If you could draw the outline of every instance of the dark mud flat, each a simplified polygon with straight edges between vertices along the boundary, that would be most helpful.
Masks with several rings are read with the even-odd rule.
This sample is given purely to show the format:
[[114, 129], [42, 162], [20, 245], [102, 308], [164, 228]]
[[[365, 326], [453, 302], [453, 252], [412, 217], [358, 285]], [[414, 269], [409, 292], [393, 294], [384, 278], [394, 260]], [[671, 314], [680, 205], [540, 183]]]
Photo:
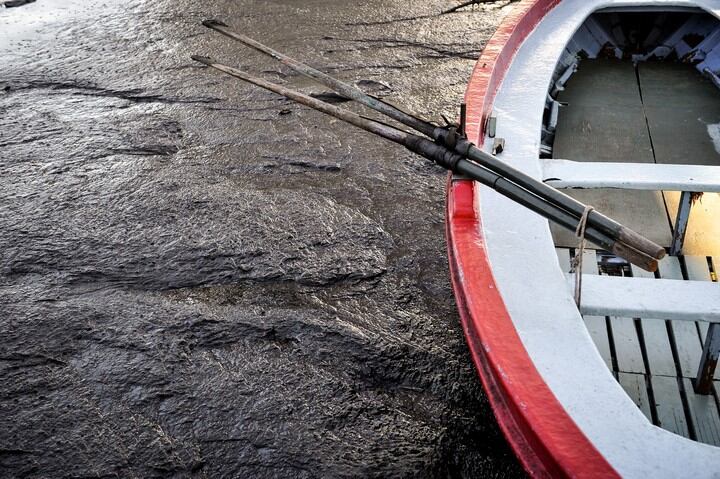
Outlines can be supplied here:
[[492, 416], [467, 352], [450, 288], [443, 233], [444, 173], [398, 148], [266, 93], [195, 66], [189, 54], [208, 54], [317, 95], [328, 93], [238, 45], [199, 26], [200, 19], [218, 17], [271, 45], [404, 103], [425, 117], [454, 116], [475, 58], [504, 12], [493, 7], [438, 17], [446, 1], [126, 1], [40, 1], [0, 14], [0, 477], [513, 477], [521, 473]]

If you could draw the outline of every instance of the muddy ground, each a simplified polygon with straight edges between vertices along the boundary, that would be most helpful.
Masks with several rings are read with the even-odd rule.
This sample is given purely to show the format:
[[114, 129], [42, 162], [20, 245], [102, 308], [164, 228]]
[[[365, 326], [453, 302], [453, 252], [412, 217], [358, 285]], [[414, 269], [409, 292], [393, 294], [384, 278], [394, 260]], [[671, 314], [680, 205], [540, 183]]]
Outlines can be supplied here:
[[310, 93], [324, 92], [286, 69], [199, 25], [200, 19], [217, 17], [265, 42], [431, 118], [454, 116], [476, 57], [506, 10], [494, 5], [438, 17], [437, 12], [455, 4], [446, 0], [364, 1], [39, 0], [29, 5], [0, 11], [0, 471], [2, 477], [514, 477], [522, 473], [497, 427], [470, 361], [450, 288], [443, 230], [445, 174], [405, 150], [192, 63], [189, 54], [208, 54]]

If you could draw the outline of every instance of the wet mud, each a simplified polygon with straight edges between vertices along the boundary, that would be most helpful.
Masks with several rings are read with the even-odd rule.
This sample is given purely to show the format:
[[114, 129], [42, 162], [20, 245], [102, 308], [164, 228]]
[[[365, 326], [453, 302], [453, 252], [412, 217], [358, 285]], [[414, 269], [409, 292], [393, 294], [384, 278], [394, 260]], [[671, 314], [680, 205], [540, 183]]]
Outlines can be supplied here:
[[515, 477], [522, 473], [496, 424], [468, 355], [450, 286], [443, 229], [445, 173], [403, 149], [192, 63], [189, 54], [210, 55], [319, 97], [340, 101], [288, 70], [199, 25], [200, 19], [219, 18], [264, 42], [430, 118], [454, 117], [474, 61], [506, 10], [490, 5], [438, 17], [447, 1], [360, 2], [292, 1], [40, 1], [0, 13], [0, 477]]

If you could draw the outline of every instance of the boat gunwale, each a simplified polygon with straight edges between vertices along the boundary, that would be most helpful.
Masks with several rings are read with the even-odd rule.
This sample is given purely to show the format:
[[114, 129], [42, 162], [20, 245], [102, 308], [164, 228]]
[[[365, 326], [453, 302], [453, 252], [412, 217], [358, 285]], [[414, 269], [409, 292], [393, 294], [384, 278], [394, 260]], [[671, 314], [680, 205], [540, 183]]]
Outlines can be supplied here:
[[[448, 181], [446, 235], [452, 282], [465, 335], [475, 364], [501, 429], [528, 473], [534, 476], [570, 476], [617, 477], [617, 473], [590, 442], [563, 408], [534, 366], [517, 333], [494, 281], [491, 269], [482, 244], [479, 213], [475, 206], [474, 181], [454, 178], [450, 175]], [[480, 147], [484, 141], [486, 121], [491, 112], [494, 99], [517, 50], [525, 39], [560, 0], [522, 0], [504, 19], [485, 47], [473, 71], [465, 96], [467, 111], [466, 134]], [[473, 274], [476, 280], [482, 280], [487, 292], [482, 308], [472, 302], [474, 296], [467, 291], [469, 281], [468, 274]], [[498, 355], [507, 355], [503, 363], [513, 368], [513, 372], [499, 368]], [[538, 403], [530, 407], [526, 400], [534, 396]], [[543, 414], [536, 414], [536, 406], [543, 409]]]

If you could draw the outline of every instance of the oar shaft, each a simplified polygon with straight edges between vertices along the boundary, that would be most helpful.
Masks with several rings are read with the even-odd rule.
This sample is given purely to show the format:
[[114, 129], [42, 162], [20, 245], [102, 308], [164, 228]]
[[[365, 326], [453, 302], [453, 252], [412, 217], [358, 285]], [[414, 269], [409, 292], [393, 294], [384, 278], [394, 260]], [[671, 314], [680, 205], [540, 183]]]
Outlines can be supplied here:
[[[395, 128], [362, 117], [353, 112], [335, 106], [283, 86], [272, 83], [237, 69], [218, 63], [207, 57], [192, 56], [193, 59], [232, 76], [274, 92], [300, 103], [349, 123], [402, 145], [450, 170], [463, 174], [492, 188], [510, 199], [519, 203], [548, 219], [566, 228], [574, 231], [577, 226], [578, 219], [554, 205], [516, 185], [495, 173], [425, 138], [409, 134]], [[633, 263], [648, 270], [653, 270], [657, 267], [653, 259], [625, 247], [606, 235], [592, 227], [587, 227], [585, 236], [594, 243], [624, 257]]]
[[408, 134], [390, 126], [364, 118], [354, 112], [341, 108], [280, 85], [265, 80], [242, 71], [217, 62], [208, 57], [197, 56], [193, 55], [192, 59], [237, 78], [284, 96], [292, 100], [334, 117], [395, 142], [405, 145]]
[[204, 20], [203, 25], [244, 44], [279, 61], [298, 73], [308, 77], [329, 88], [344, 97], [358, 102], [386, 115], [430, 137], [436, 127], [430, 123], [415, 117], [403, 111], [398, 108], [368, 94], [356, 87], [341, 81], [314, 68], [290, 57], [245, 35], [234, 31], [225, 24], [217, 20]]
[[[278, 60], [297, 72], [315, 80], [347, 98], [359, 102], [448, 146], [453, 145], [454, 151], [509, 179], [521, 187], [546, 200], [556, 204], [578, 218], [582, 217], [586, 205], [556, 189], [537, 180], [485, 153], [467, 140], [447, 142], [448, 129], [437, 127], [429, 122], [413, 116], [396, 107], [365, 93], [357, 87], [350, 85], [279, 52], [247, 36], [232, 30], [225, 24], [216, 20], [205, 20], [204, 25]], [[588, 224], [620, 240], [653, 257], [660, 259], [666, 254], [664, 248], [639, 234], [594, 210], [588, 216]]]

